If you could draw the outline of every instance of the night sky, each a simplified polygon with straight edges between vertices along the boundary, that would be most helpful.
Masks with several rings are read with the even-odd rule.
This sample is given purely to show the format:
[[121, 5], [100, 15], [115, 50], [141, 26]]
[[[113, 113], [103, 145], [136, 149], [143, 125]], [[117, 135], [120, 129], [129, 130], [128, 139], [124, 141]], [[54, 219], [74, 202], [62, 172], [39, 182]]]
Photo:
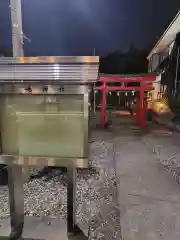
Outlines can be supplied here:
[[[23, 22], [24, 34], [31, 38], [31, 43], [25, 42], [25, 54], [30, 55], [92, 55], [93, 48], [97, 49], [95, 54], [103, 56], [116, 50], [126, 51], [131, 43], [140, 48], [151, 46], [156, 42], [176, 13], [180, 8], [180, 0], [103, 0], [22, 0], [23, 6]], [[11, 36], [10, 13], [8, 7], [8, 0], [0, 0], [0, 48], [11, 48]]]

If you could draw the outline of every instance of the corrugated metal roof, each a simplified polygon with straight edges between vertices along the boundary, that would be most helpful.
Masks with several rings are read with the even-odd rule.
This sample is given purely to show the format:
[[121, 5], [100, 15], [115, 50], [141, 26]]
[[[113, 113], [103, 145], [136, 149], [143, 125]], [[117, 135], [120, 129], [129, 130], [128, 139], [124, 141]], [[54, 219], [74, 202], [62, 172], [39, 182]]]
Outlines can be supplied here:
[[168, 27], [159, 40], [156, 44], [155, 46], [149, 54], [147, 58], [147, 59], [151, 59], [150, 58], [153, 54], [161, 52], [164, 49], [172, 43], [175, 39], [177, 33], [180, 32], [180, 11], [178, 11], [177, 15], [175, 17]]
[[53, 57], [47, 56], [49, 57], [17, 57], [13, 58], [1, 57], [0, 60], [0, 82], [16, 82], [16, 83], [24, 81], [29, 82], [53, 81], [55, 83], [65, 82], [68, 83], [83, 83], [94, 82], [98, 79], [99, 63], [99, 57], [95, 56], [68, 56], [62, 57], [64, 56], [57, 57], [51, 56]]

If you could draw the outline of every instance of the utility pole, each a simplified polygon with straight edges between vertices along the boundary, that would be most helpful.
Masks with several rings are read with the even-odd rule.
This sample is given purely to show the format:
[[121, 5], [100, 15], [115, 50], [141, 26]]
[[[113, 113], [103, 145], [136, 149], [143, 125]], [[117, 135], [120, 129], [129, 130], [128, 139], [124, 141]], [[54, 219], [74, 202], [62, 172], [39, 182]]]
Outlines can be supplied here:
[[21, 4], [21, 0], [10, 0], [10, 6], [11, 17], [12, 33], [12, 37], [13, 55], [15, 57], [20, 56], [24, 56], [23, 43], [23, 38], [22, 21], [22, 15]]
[[[23, 175], [22, 166], [16, 165], [17, 164], [12, 164], [8, 166], [8, 185], [9, 189], [10, 205], [11, 228], [11, 234], [16, 233], [18, 238], [19, 238], [19, 234], [21, 234], [23, 230], [24, 216], [24, 209], [22, 206], [24, 205], [24, 201], [22, 197], [19, 196], [23, 196]], [[23, 46], [23, 39], [22, 22], [21, 1], [22, 0], [10, 0], [10, 5], [9, 5], [11, 17], [12, 31], [12, 38], [13, 56], [16, 57], [22, 56], [24, 55]]]

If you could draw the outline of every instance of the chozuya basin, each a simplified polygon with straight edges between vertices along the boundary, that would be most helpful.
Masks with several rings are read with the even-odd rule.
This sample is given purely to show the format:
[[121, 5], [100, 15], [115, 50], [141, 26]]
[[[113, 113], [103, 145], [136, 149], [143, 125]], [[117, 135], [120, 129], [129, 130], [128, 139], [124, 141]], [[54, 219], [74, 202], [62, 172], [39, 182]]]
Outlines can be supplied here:
[[1, 139], [1, 152], [0, 163], [15, 162], [13, 163], [32, 165], [56, 165], [67, 166], [71, 165], [81, 167], [87, 166], [88, 152], [88, 104], [89, 84], [97, 80], [99, 57], [43, 57], [29, 58], [0, 58], [0, 117]]

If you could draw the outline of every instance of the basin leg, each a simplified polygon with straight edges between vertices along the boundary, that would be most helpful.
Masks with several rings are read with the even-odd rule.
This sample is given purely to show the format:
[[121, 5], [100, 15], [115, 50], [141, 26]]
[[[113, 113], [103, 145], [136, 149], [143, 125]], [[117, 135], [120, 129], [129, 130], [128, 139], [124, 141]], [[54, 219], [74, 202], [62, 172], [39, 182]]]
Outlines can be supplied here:
[[68, 234], [73, 234], [75, 225], [75, 221], [76, 207], [76, 201], [75, 197], [76, 187], [76, 169], [74, 168], [68, 168], [67, 173], [68, 184], [67, 189], [67, 228]]
[[24, 219], [24, 202], [23, 183], [23, 178], [22, 167], [18, 165], [10, 165], [12, 166], [8, 166], [8, 177], [9, 197], [10, 212], [11, 228], [11, 234], [10, 239], [15, 239], [20, 237], [22, 233], [23, 229]]
[[67, 171], [68, 186], [67, 187], [67, 232], [70, 240], [71, 239], [79, 239], [76, 237], [81, 237], [81, 239], [88, 239], [81, 230], [76, 224], [76, 168], [68, 168]]

